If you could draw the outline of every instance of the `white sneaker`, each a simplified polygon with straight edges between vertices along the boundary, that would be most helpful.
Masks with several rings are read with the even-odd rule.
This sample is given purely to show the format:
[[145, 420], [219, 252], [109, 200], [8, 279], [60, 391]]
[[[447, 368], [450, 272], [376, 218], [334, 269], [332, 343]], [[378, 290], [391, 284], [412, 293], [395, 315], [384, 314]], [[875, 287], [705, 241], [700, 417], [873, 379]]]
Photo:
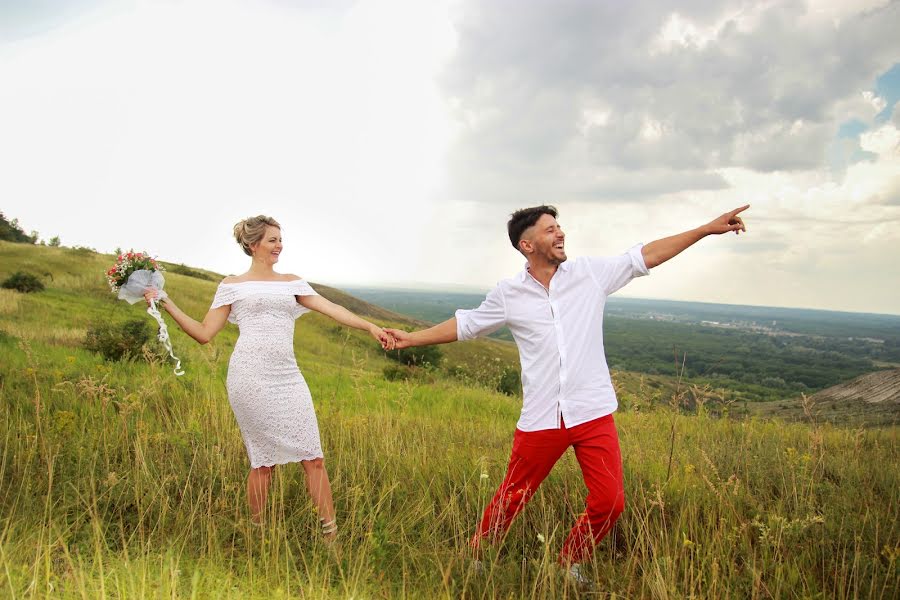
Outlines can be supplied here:
[[567, 568], [565, 574], [567, 581], [583, 591], [591, 591], [595, 588], [594, 583], [590, 577], [585, 572], [585, 570], [582, 565], [578, 563], [574, 563]]
[[484, 575], [485, 571], [485, 566], [482, 560], [477, 559], [473, 559], [470, 565], [470, 573], [476, 577], [480, 577]]

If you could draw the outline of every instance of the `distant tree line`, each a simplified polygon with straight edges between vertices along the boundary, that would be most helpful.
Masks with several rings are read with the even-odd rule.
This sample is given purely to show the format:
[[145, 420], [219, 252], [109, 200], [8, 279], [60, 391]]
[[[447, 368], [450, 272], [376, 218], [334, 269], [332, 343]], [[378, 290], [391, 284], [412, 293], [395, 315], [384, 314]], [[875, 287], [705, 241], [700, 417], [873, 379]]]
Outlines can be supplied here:
[[18, 219], [8, 220], [4, 214], [0, 211], [0, 239], [18, 243], [26, 243], [33, 244], [37, 242], [37, 236], [27, 235], [19, 224]]
[[[39, 234], [36, 230], [27, 235], [20, 225], [17, 219], [8, 220], [1, 210], [0, 212], [0, 240], [8, 241], [16, 243], [20, 243], [35, 244], [39, 243]], [[40, 240], [40, 245], [47, 245], [57, 247], [61, 244], [59, 236], [55, 236], [47, 241]]]
[[797, 396], [801, 392], [812, 392], [878, 369], [872, 361], [900, 362], [895, 338], [888, 330], [882, 335], [887, 339], [881, 344], [865, 344], [859, 340], [761, 335], [739, 331], [682, 324], [609, 317], [605, 323], [605, 344], [609, 366], [614, 369], [674, 376], [682, 375], [689, 380], [705, 382], [741, 392], [749, 400], [771, 400]]

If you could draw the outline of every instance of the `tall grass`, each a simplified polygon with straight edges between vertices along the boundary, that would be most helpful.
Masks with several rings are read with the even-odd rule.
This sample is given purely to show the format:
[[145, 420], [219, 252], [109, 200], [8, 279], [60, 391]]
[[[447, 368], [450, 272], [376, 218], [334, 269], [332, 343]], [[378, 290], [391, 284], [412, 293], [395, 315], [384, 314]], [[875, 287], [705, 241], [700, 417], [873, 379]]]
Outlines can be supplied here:
[[[331, 549], [322, 542], [298, 466], [278, 467], [265, 526], [252, 526], [245, 504], [246, 454], [225, 394], [224, 378], [235, 331], [229, 327], [211, 346], [198, 347], [176, 332], [176, 351], [185, 358], [188, 374], [177, 379], [161, 360], [106, 363], [55, 332], [70, 322], [78, 329], [95, 314], [125, 309], [97, 294], [51, 284], [42, 296], [0, 301], [0, 452], [0, 597], [335, 598], [577, 598], [556, 567], [557, 552], [584, 503], [585, 488], [573, 455], [565, 455], [503, 542], [490, 551], [484, 575], [471, 572], [465, 546], [483, 509], [504, 474], [519, 402], [485, 388], [437, 375], [428, 380], [386, 382], [380, 374], [387, 361], [362, 337], [335, 330], [326, 320], [304, 316], [297, 329], [298, 358], [315, 400], [338, 512], [339, 546]], [[602, 598], [892, 598], [897, 596], [900, 550], [897, 428], [854, 430], [753, 420], [736, 421], [684, 414], [633, 398], [640, 410], [617, 413], [624, 463], [627, 510], [588, 566]], [[185, 308], [201, 314], [215, 284], [183, 282], [171, 276]]]

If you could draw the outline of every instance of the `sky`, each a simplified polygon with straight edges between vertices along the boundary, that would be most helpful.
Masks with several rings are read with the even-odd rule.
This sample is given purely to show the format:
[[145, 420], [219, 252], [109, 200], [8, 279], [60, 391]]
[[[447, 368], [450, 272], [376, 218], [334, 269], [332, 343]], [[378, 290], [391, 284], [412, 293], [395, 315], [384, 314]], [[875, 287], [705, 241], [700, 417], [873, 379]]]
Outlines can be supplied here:
[[522, 269], [525, 260], [509, 244], [505, 224], [512, 210], [549, 203], [559, 208], [569, 256], [618, 254], [631, 246], [697, 227], [746, 202], [747, 235], [708, 238], [619, 292], [637, 297], [900, 314], [900, 2], [881, 0], [720, 1], [422, 0], [156, 0], [0, 0], [0, 211], [45, 239], [58, 235], [64, 245], [145, 250], [165, 260], [237, 275], [250, 265], [230, 234], [236, 221], [259, 213], [273, 216], [282, 224], [285, 247], [278, 269], [326, 284], [485, 290]]

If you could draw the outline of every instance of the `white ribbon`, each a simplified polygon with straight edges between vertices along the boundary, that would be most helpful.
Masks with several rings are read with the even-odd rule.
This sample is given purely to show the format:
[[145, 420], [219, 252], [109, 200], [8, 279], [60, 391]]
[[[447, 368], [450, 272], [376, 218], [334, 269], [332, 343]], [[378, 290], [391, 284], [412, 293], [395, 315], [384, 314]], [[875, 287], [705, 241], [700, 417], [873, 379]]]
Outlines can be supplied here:
[[123, 299], [133, 304], [144, 299], [144, 293], [150, 288], [158, 290], [157, 298], [152, 300], [147, 311], [159, 324], [158, 340], [163, 343], [169, 354], [176, 362], [174, 373], [178, 376], [184, 375], [179, 358], [174, 355], [173, 350], [166, 325], [156, 304], [156, 300], [164, 300], [168, 295], [163, 291], [164, 279], [160, 271], [138, 270], [132, 273], [129, 278], [119, 291], [118, 298]]
[[181, 363], [179, 358], [174, 355], [172, 346], [169, 337], [167, 327], [156, 305], [156, 299], [151, 299], [147, 312], [156, 320], [159, 326], [158, 340], [165, 346], [170, 356], [177, 362], [174, 370], [175, 376], [180, 376], [185, 373], [181, 368]]

